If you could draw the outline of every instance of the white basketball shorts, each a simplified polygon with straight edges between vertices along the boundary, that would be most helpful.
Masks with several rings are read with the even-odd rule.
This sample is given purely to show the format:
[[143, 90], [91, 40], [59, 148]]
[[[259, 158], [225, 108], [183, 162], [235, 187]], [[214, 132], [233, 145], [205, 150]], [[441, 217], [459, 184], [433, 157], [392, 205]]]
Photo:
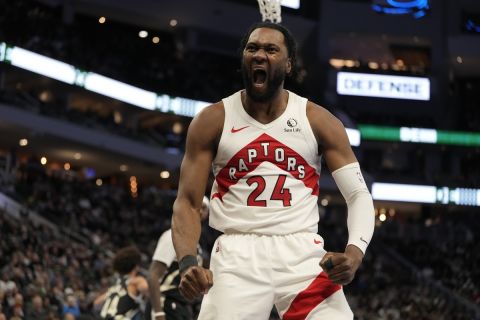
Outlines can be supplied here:
[[319, 266], [321, 259], [326, 252], [323, 248], [323, 238], [315, 233], [295, 233], [297, 234], [271, 236], [250, 234], [229, 234], [220, 236], [213, 247], [210, 267], [213, 274], [213, 286], [203, 298], [199, 320], [268, 320], [273, 304], [283, 320], [317, 319], [326, 320], [353, 320], [353, 315], [340, 285], [333, 284]]

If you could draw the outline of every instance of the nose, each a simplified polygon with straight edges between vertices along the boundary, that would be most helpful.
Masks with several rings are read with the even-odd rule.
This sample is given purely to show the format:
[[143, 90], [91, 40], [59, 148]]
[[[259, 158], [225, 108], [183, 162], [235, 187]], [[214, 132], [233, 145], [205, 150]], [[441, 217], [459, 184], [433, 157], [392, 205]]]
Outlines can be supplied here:
[[260, 48], [254, 52], [253, 57], [255, 60], [262, 61], [266, 59], [267, 55], [266, 56], [266, 51], [262, 48]]

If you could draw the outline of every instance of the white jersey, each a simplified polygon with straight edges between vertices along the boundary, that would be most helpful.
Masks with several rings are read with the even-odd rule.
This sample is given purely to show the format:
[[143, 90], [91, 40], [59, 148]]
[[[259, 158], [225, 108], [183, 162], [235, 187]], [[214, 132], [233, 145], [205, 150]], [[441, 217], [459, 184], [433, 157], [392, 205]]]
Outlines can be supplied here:
[[175, 261], [177, 260], [172, 238], [172, 230], [168, 229], [162, 234], [157, 243], [152, 260], [162, 262], [168, 267]]
[[237, 232], [273, 235], [287, 234], [305, 231], [317, 233], [319, 216], [317, 203], [319, 191], [318, 181], [320, 176], [320, 158], [318, 154], [318, 145], [306, 115], [307, 100], [289, 91], [288, 106], [282, 115], [268, 124], [262, 124], [250, 116], [243, 108], [240, 91], [223, 100], [225, 115], [223, 130], [216, 156], [213, 162], [213, 170], [215, 181], [212, 187], [210, 207], [210, 226], [222, 232]]

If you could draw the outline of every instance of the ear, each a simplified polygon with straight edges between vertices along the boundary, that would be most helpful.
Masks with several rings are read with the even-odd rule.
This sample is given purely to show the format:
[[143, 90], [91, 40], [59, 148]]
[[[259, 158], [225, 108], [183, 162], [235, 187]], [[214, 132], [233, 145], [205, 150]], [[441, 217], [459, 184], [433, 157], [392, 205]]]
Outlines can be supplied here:
[[287, 59], [286, 67], [287, 75], [291, 75], [292, 71], [292, 63], [290, 58]]

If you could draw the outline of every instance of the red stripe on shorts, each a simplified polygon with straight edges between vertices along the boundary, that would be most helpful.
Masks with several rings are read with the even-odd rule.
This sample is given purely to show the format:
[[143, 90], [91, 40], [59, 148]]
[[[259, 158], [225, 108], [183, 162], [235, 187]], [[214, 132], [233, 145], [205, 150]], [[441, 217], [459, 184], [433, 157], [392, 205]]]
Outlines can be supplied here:
[[329, 280], [326, 274], [322, 271], [316, 278], [306, 289], [302, 291], [295, 297], [290, 306], [283, 316], [283, 320], [304, 320], [307, 316], [317, 305], [337, 291], [341, 289], [341, 286], [333, 283]]

